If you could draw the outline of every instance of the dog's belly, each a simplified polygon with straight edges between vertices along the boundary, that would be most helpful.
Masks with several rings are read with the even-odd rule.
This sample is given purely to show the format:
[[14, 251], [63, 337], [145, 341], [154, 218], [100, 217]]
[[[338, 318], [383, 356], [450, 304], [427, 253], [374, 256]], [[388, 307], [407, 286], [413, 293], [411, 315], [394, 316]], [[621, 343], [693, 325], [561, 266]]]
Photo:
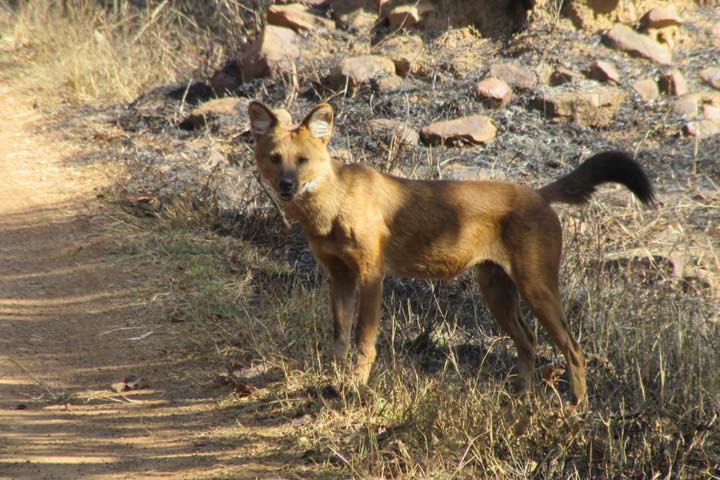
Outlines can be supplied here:
[[474, 245], [475, 248], [462, 251], [462, 249], [453, 249], [449, 251], [439, 250], [428, 252], [407, 250], [386, 256], [385, 265], [387, 275], [408, 278], [449, 280], [453, 278], [471, 267], [484, 261], [491, 261], [505, 268], [509, 263], [504, 252], [492, 243], [482, 245]]

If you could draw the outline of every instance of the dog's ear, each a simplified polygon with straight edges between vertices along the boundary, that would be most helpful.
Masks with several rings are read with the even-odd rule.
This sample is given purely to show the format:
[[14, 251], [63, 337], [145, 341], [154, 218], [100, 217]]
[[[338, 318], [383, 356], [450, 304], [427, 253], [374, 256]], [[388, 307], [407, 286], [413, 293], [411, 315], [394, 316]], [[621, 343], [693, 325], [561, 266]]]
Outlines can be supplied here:
[[249, 103], [248, 110], [250, 121], [251, 131], [255, 137], [261, 137], [269, 134], [278, 123], [278, 118], [268, 107], [261, 103], [256, 101]]
[[332, 107], [328, 104], [324, 103], [317, 106], [308, 114], [302, 122], [301, 126], [305, 127], [313, 137], [327, 144], [331, 138], [333, 122], [333, 117], [334, 113]]

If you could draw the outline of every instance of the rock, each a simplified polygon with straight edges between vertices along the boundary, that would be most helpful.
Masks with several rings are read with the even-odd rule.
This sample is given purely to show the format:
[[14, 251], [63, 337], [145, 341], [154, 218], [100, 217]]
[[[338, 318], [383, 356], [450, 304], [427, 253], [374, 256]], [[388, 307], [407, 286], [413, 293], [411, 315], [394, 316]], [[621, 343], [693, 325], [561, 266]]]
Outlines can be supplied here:
[[668, 5], [651, 8], [640, 20], [641, 28], [645, 30], [652, 28], [657, 29], [672, 26], [677, 26], [682, 25], [683, 21], [677, 13], [673, 5]]
[[497, 129], [489, 117], [482, 115], [472, 115], [451, 120], [432, 123], [421, 130], [421, 138], [426, 144], [437, 145], [486, 144], [493, 140], [496, 134]]
[[684, 77], [680, 71], [675, 69], [661, 76], [658, 83], [660, 90], [668, 95], [675, 96], [680, 96], [685, 95], [688, 91], [687, 83]]
[[631, 55], [648, 59], [656, 63], [669, 65], [673, 60], [670, 51], [665, 47], [654, 40], [650, 37], [637, 32], [625, 25], [621, 24], [616, 24], [611, 30], [604, 35], [604, 40], [612, 47], [625, 51]]
[[597, 60], [589, 68], [586, 73], [587, 77], [601, 82], [618, 84], [620, 80], [620, 76], [613, 64], [605, 61]]
[[488, 76], [502, 80], [514, 89], [521, 90], [532, 90], [537, 84], [537, 76], [532, 71], [515, 64], [509, 63], [498, 63], [490, 66]]
[[243, 80], [247, 80], [267, 75], [274, 75], [281, 71], [290, 71], [295, 60], [301, 55], [297, 43], [297, 36], [292, 30], [282, 27], [266, 25], [263, 32], [251, 45], [248, 50], [240, 57], [239, 65]]
[[648, 78], [644, 79], [640, 79], [633, 83], [633, 88], [644, 101], [653, 101], [659, 97], [659, 91], [657, 83], [653, 79]]
[[380, 48], [375, 53], [384, 55], [391, 59], [395, 65], [395, 70], [397, 74], [404, 77], [410, 74], [424, 75], [429, 71], [426, 59], [426, 51], [424, 43], [420, 37], [416, 36], [403, 36], [394, 36], [381, 43]]
[[224, 97], [226, 98], [213, 99], [203, 103], [190, 112], [186, 119], [180, 124], [181, 128], [192, 129], [203, 127], [210, 124], [213, 120], [223, 116], [236, 116], [243, 112], [245, 112], [250, 101], [248, 99], [236, 97]]
[[343, 28], [349, 28], [361, 31], [370, 30], [378, 21], [378, 16], [377, 14], [378, 8], [376, 3], [370, 0], [332, 0], [331, 5], [333, 16], [336, 20], [339, 26]]
[[386, 76], [395, 74], [395, 65], [389, 58], [378, 55], [365, 55], [361, 56], [344, 58], [335, 68], [327, 80], [331, 87], [337, 89], [343, 89], [347, 84], [349, 88], [355, 88], [361, 84]]
[[433, 123], [424, 128], [420, 132], [420, 137], [427, 145], [437, 145], [488, 144], [495, 136], [497, 129], [490, 118], [483, 115], [472, 115], [468, 117], [464, 117]]
[[715, 88], [720, 90], [720, 67], [709, 67], [704, 69], [700, 73], [700, 77], [706, 82]]
[[699, 140], [711, 137], [720, 134], [720, 123], [710, 120], [704, 119], [691, 122], [685, 125], [683, 130], [686, 135], [695, 137]]
[[413, 27], [421, 22], [423, 15], [434, 10], [434, 6], [428, 1], [422, 1], [416, 4], [406, 5], [401, 5], [393, 8], [387, 16], [390, 28], [393, 31], [403, 28], [408, 28]]
[[581, 90], [575, 89], [570, 90], [561, 88], [547, 89], [540, 94], [533, 102], [533, 106], [542, 111], [548, 116], [559, 121], [566, 121], [571, 120], [583, 125], [594, 126], [603, 126], [611, 122], [627, 94], [618, 88], [606, 86], [599, 86], [594, 88]]
[[371, 132], [385, 141], [389, 143], [393, 141], [412, 146], [417, 145], [419, 141], [419, 134], [414, 130], [398, 120], [388, 119], [373, 119], [368, 122], [368, 126]]
[[399, 76], [395, 74], [389, 74], [376, 79], [372, 81], [375, 87], [378, 92], [391, 92], [400, 89], [404, 80]]
[[703, 105], [703, 117], [707, 120], [718, 122], [720, 122], [720, 108], [712, 105]]
[[698, 96], [690, 94], [681, 96], [674, 101], [672, 106], [673, 112], [677, 115], [688, 119], [693, 118], [697, 116], [698, 104]]
[[475, 93], [478, 99], [489, 108], [499, 108], [508, 104], [512, 98], [512, 90], [505, 81], [496, 78], [490, 77], [479, 82], [475, 87]]
[[270, 5], [266, 11], [266, 18], [269, 24], [290, 28], [296, 31], [303, 30], [311, 31], [321, 28], [332, 30], [335, 28], [335, 23], [331, 20], [314, 15], [307, 6], [297, 3], [293, 3], [285, 5]]
[[582, 80], [583, 76], [578, 72], [574, 70], [563, 67], [559, 67], [554, 70], [550, 76], [549, 81], [550, 86], [558, 86], [567, 83], [577, 82]]

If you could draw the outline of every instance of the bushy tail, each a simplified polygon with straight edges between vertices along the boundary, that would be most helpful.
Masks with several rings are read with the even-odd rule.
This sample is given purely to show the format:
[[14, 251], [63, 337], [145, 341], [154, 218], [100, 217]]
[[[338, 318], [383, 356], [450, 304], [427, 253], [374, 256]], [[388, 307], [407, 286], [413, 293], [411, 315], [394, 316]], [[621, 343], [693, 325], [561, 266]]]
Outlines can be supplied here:
[[536, 191], [550, 203], [557, 202], [572, 204], [581, 204], [587, 202], [597, 186], [607, 182], [619, 183], [627, 187], [643, 204], [652, 205], [655, 201], [653, 187], [641, 166], [626, 153], [621, 151], [607, 151], [595, 155], [588, 159], [572, 172], [549, 184]]

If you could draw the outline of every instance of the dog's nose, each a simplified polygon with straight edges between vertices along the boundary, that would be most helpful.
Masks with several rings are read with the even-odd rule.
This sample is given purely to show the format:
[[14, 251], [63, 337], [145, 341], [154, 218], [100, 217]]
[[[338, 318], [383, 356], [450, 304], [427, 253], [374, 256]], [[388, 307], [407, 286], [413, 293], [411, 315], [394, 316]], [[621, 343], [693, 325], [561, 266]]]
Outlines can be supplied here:
[[285, 177], [283, 177], [279, 179], [278, 184], [278, 188], [280, 192], [285, 193], [290, 193], [293, 191], [295, 184], [294, 180], [291, 178]]

